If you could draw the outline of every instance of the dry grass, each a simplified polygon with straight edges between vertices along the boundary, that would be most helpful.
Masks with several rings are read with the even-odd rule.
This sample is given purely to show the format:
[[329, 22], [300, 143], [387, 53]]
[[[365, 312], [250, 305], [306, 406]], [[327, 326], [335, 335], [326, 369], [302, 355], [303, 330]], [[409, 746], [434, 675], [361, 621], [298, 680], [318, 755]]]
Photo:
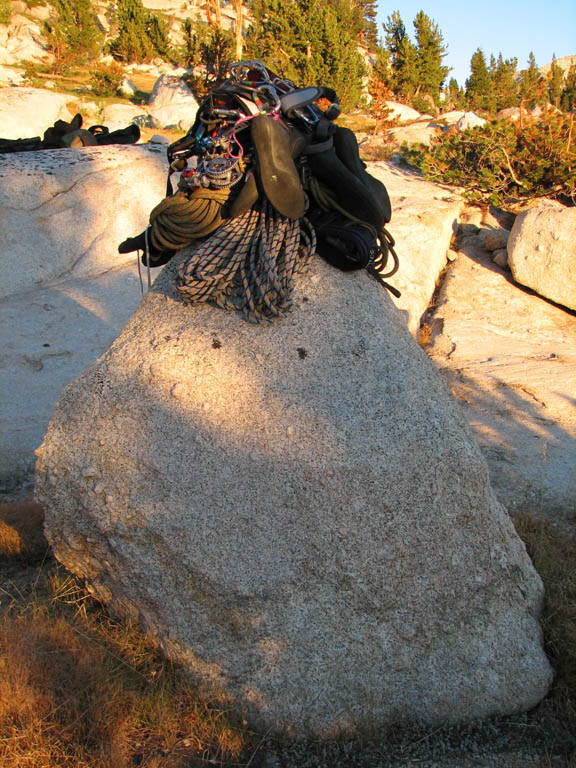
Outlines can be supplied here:
[[[201, 699], [195, 689], [133, 624], [114, 619], [95, 601], [75, 578], [48, 558], [39, 568], [38, 558], [46, 558], [46, 543], [41, 534], [42, 509], [31, 503], [2, 505], [0, 535], [1, 577], [20, 569], [28, 574], [29, 589], [0, 590], [0, 764], [4, 768], [196, 768], [207, 765], [256, 767], [261, 752], [271, 748], [295, 766], [338, 766], [349, 746], [334, 744], [325, 760], [322, 756], [325, 745], [306, 744], [301, 751], [257, 739], [232, 713], [229, 703], [221, 698]], [[576, 736], [576, 542], [561, 538], [551, 525], [526, 515], [514, 521], [547, 587], [543, 620], [547, 649], [558, 673], [552, 692], [539, 713], [530, 714], [530, 728], [553, 733], [547, 743], [570, 755]], [[355, 765], [374, 764], [374, 755], [392, 748], [384, 740], [375, 747], [370, 739], [354, 742]], [[573, 766], [572, 756], [551, 759], [550, 765]], [[443, 742], [430, 749], [446, 750]]]
[[545, 639], [545, 646], [556, 673], [554, 684], [547, 703], [553, 708], [555, 714], [572, 736], [576, 738], [576, 540], [561, 536], [549, 522], [537, 519], [529, 515], [517, 515], [514, 520], [518, 533], [525, 543], [536, 568], [545, 585], [545, 601], [541, 620]]
[[227, 702], [214, 696], [209, 702], [200, 698], [194, 688], [134, 625], [110, 617], [73, 576], [51, 561], [31, 570], [26, 553], [36, 562], [41, 552], [45, 556], [46, 543], [38, 526], [40, 510], [33, 503], [12, 505], [9, 516], [4, 505], [4, 514], [23, 530], [22, 519], [35, 515], [36, 523], [28, 520], [30, 530], [36, 528], [34, 542], [44, 541], [44, 547], [26, 548], [21, 534], [13, 527], [2, 521], [0, 547], [5, 573], [15, 574], [15, 570], [27, 564], [33, 580], [26, 588], [2, 589], [0, 625], [0, 765], [4, 768], [180, 768], [207, 765], [239, 765], [244, 754], [250, 752], [252, 735], [229, 715]]
[[43, 560], [47, 551], [48, 545], [42, 531], [43, 519], [43, 512], [40, 505], [32, 501], [25, 501], [18, 503], [0, 503], [0, 563], [17, 559], [29, 563]]

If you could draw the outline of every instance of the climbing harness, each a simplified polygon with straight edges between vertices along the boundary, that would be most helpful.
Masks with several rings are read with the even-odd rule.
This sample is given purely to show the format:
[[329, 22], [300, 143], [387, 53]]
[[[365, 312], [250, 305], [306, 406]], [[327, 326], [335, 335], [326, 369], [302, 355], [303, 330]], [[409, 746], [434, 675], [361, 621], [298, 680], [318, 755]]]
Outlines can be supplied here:
[[[150, 285], [150, 267], [164, 265], [178, 250], [201, 241], [179, 268], [176, 286], [186, 303], [213, 302], [218, 306], [239, 311], [252, 323], [284, 315], [291, 308], [294, 276], [306, 271], [314, 252], [342, 270], [365, 269], [396, 297], [400, 293], [385, 281], [399, 269], [393, 239], [385, 227], [391, 216], [390, 201], [385, 186], [369, 174], [359, 156], [357, 140], [353, 132], [334, 123], [341, 110], [334, 90], [321, 86], [298, 88], [289, 80], [276, 76], [261, 61], [251, 60], [230, 64], [227, 80], [211, 90], [200, 105], [194, 122], [186, 135], [168, 147], [167, 197], [150, 213], [150, 223], [145, 232], [120, 244], [119, 252], [142, 251], [141, 262], [147, 266]], [[174, 191], [173, 174], [180, 174]]]

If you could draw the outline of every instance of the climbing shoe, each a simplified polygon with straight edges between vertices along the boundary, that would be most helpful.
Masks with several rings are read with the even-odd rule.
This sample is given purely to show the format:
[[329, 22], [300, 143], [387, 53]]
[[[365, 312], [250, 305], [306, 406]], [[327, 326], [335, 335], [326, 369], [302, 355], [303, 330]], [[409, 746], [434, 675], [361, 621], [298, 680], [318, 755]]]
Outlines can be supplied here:
[[289, 219], [299, 219], [305, 214], [306, 200], [292, 155], [288, 133], [279, 122], [266, 115], [258, 115], [251, 120], [251, 137], [255, 153], [256, 175], [258, 186], [276, 211]]
[[[249, 171], [239, 192], [230, 202], [223, 214], [225, 218], [235, 218], [245, 213], [252, 208], [257, 201], [259, 196], [257, 181], [252, 171]], [[308, 141], [299, 131], [292, 127], [288, 137], [290, 153], [293, 160], [297, 158], [305, 151]]]

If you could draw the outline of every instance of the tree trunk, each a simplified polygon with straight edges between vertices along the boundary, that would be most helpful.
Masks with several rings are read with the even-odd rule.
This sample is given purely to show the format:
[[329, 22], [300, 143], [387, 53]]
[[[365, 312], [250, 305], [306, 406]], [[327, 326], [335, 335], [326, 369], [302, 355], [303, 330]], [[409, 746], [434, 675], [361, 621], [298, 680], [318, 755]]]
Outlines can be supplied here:
[[235, 42], [236, 44], [236, 58], [238, 62], [242, 59], [243, 43], [243, 34], [242, 30], [243, 22], [243, 11], [242, 0], [234, 0], [234, 4], [236, 16]]

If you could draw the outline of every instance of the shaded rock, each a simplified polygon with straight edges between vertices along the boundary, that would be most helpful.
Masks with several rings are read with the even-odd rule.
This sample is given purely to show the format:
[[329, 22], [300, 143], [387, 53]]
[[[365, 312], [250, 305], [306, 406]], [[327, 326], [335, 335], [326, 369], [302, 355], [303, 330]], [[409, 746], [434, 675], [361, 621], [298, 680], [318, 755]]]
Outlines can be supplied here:
[[511, 121], [516, 122], [522, 117], [529, 117], [529, 112], [525, 108], [517, 107], [511, 107], [500, 110], [497, 114], [497, 119], [506, 119]]
[[492, 252], [492, 261], [499, 266], [504, 269], [509, 270], [507, 249], [497, 249]]
[[576, 229], [576, 208], [567, 207], [549, 200], [548, 202], [527, 210], [517, 216], [508, 241], [508, 262], [515, 280], [551, 300], [571, 309], [576, 309], [576, 242], [574, 236]]
[[157, 144], [166, 146], [170, 144], [171, 142], [169, 138], [165, 136], [158, 134], [153, 134], [149, 139], [149, 143], [153, 144]]
[[25, 87], [0, 89], [0, 125], [1, 137], [7, 139], [28, 138], [36, 136], [42, 137], [46, 129], [59, 119], [70, 121], [72, 116], [66, 105], [70, 100], [70, 96], [63, 94], [57, 94], [41, 89]]
[[401, 309], [411, 333], [417, 335], [421, 319], [431, 300], [440, 274], [446, 265], [446, 256], [465, 201], [457, 190], [424, 180], [420, 173], [404, 167], [398, 167], [389, 162], [368, 163], [368, 171], [386, 185], [390, 195], [392, 206], [392, 220], [387, 227], [395, 240], [400, 266], [399, 272], [388, 280], [403, 294], [399, 299], [393, 298], [394, 303]]
[[444, 373], [466, 416], [489, 464], [493, 488], [510, 510], [538, 514], [557, 524], [563, 520], [572, 520], [576, 501], [576, 411], [574, 407], [574, 383], [576, 379], [576, 318], [560, 308], [522, 290], [498, 267], [494, 265], [479, 236], [465, 241], [458, 258], [446, 273], [433, 314], [426, 320], [432, 326], [432, 342], [428, 351]]
[[417, 120], [420, 118], [421, 114], [420, 112], [406, 105], [392, 101], [385, 101], [386, 105], [391, 111], [391, 116], [401, 122], [409, 122]]
[[497, 229], [488, 229], [483, 231], [483, 239], [484, 247], [489, 251], [494, 251], [502, 249], [506, 249], [510, 233], [507, 229], [499, 228]]
[[53, 56], [48, 50], [42, 36], [42, 26], [36, 20], [32, 20], [21, 14], [16, 13], [11, 16], [10, 25], [0, 25], [0, 64], [17, 64], [29, 61], [47, 63], [53, 60]]
[[0, 263], [0, 296], [29, 291], [39, 285], [69, 277], [78, 277], [101, 272], [120, 265], [133, 258], [130, 254], [122, 256], [117, 253], [117, 245], [127, 237], [141, 232], [147, 224], [149, 212], [164, 197], [166, 168], [165, 151], [161, 146], [113, 146], [17, 153], [3, 156], [0, 172], [0, 205], [3, 233], [3, 257]]
[[133, 123], [139, 124], [143, 117], [146, 117], [146, 108], [140, 106], [125, 104], [111, 104], [104, 107], [101, 113], [101, 117], [102, 123], [108, 127], [112, 131], [124, 128]]
[[343, 731], [357, 732], [358, 723], [446, 722], [529, 709], [545, 694], [551, 678], [536, 619], [541, 599], [541, 583], [508, 517], [489, 489], [485, 462], [440, 377], [411, 338], [387, 294], [365, 273], [343, 274], [314, 259], [311, 274], [297, 281], [294, 310], [286, 320], [254, 327], [232, 313], [208, 306], [184, 307], [171, 285], [180, 255], [165, 268], [137, 312], [112, 348], [63, 393], [38, 457], [37, 496], [46, 508], [46, 528], [58, 558], [76, 573], [85, 574], [97, 596], [121, 613], [140, 618], [165, 651], [203, 683], [229, 694], [253, 726], [302, 738], [310, 734], [330, 738]]
[[125, 75], [118, 89], [118, 92], [123, 95], [129, 97], [134, 95], [137, 91], [136, 87], [132, 81]]
[[132, 261], [94, 276], [62, 280], [53, 286], [30, 287], [28, 293], [0, 299], [0, 423], [0, 498], [17, 498], [28, 495], [32, 486], [35, 461], [34, 451], [39, 447], [62, 389], [107, 349], [124, 326], [140, 302], [141, 296], [136, 258], [134, 253]]
[[460, 117], [456, 123], [456, 127], [458, 131], [464, 131], [473, 128], [480, 127], [486, 124], [487, 121], [479, 116], [473, 112], [467, 112], [461, 117]]

